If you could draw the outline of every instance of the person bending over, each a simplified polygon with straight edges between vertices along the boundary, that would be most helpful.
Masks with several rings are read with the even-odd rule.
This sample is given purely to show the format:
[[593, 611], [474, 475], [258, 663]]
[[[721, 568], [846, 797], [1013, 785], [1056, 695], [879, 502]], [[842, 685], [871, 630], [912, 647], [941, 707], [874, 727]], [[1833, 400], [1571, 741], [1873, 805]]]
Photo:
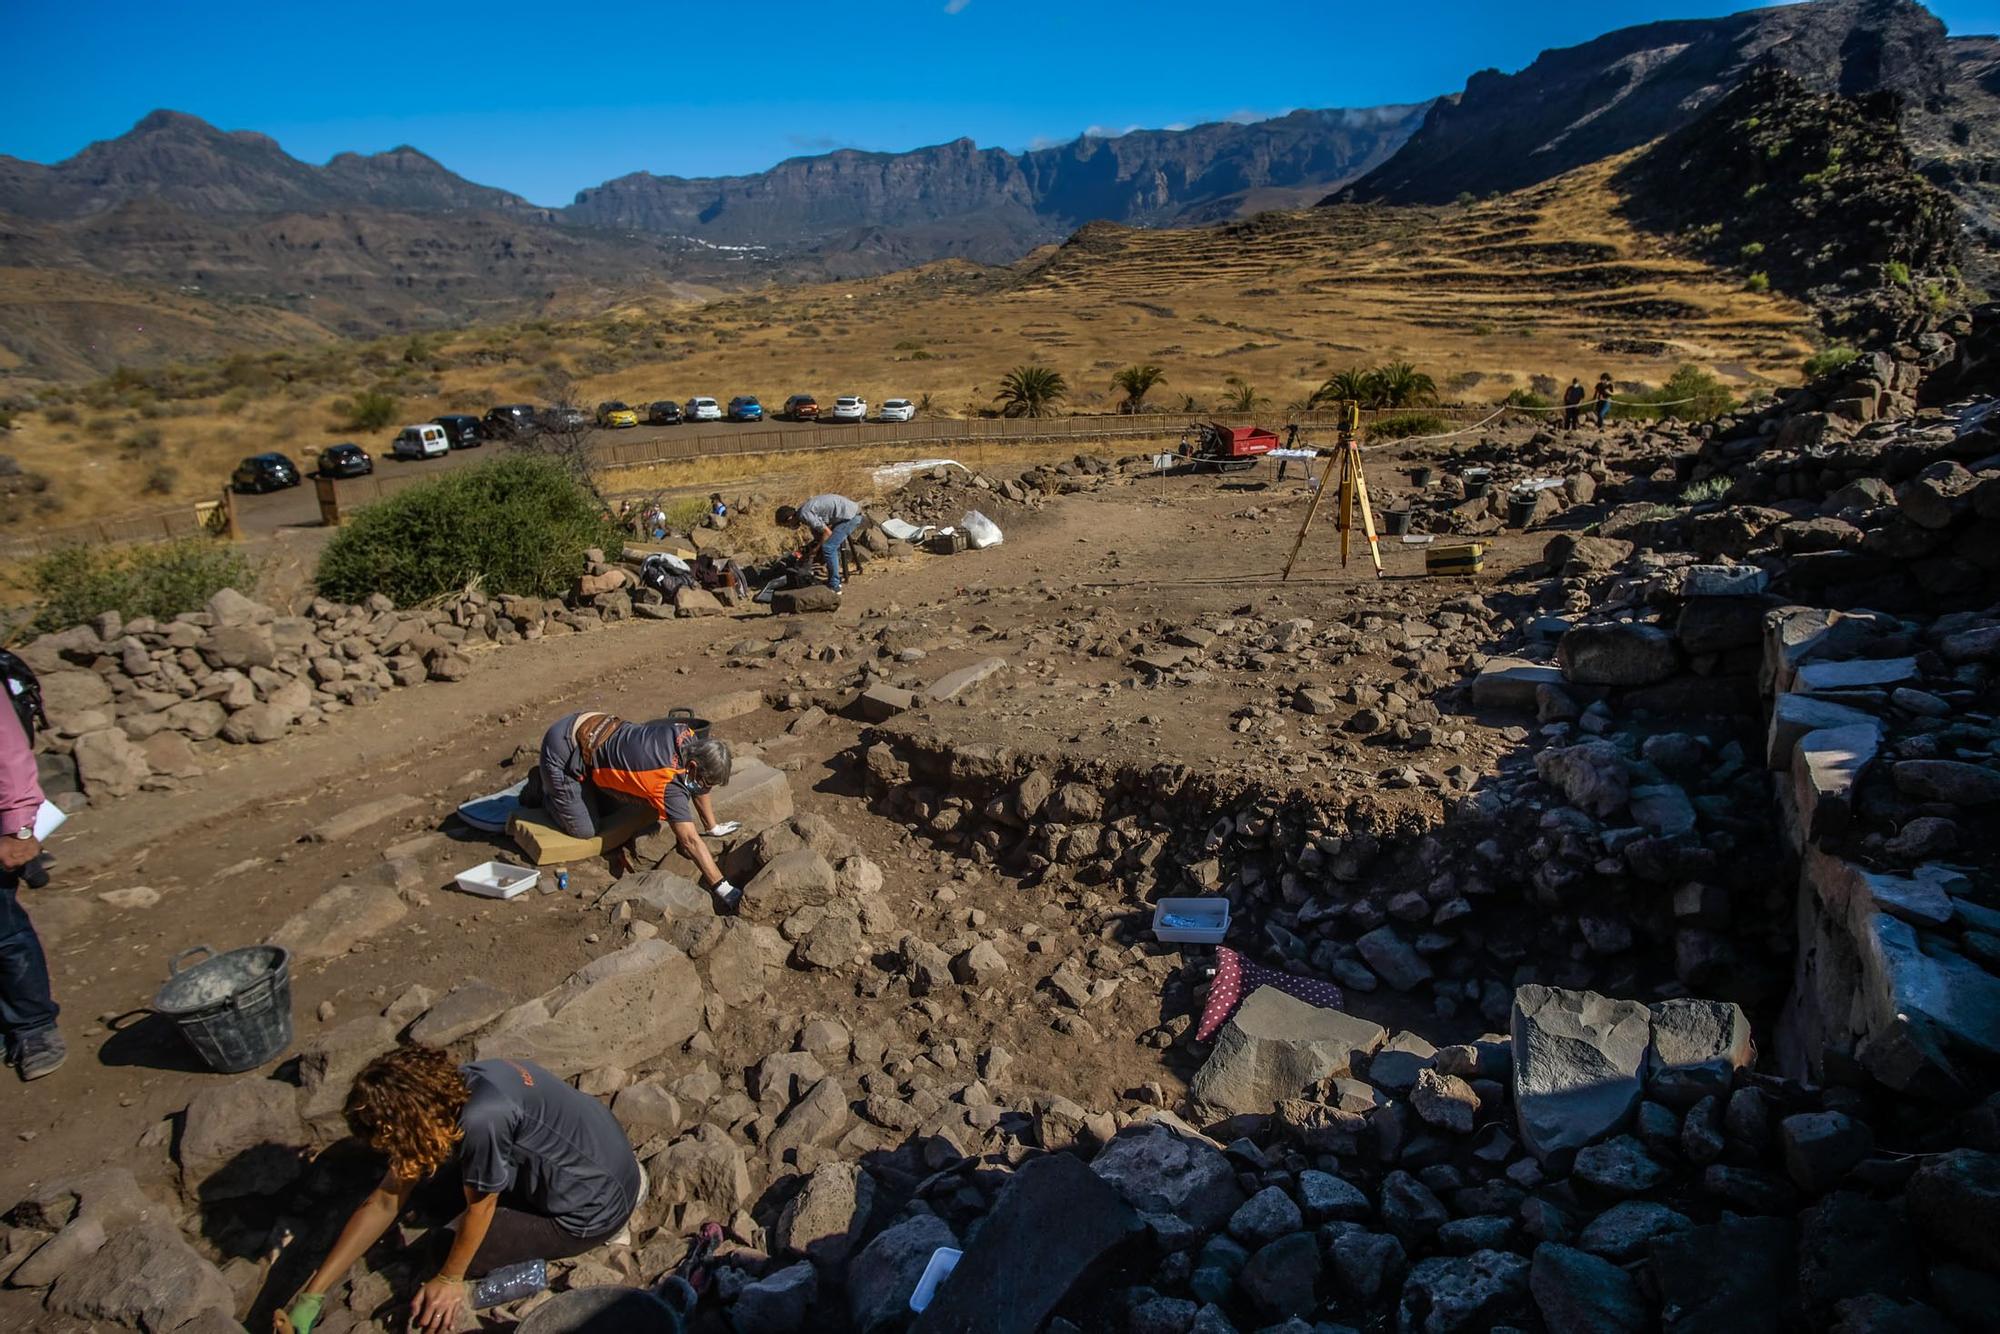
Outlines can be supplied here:
[[[607, 713], [586, 711], [559, 718], [542, 738], [538, 770], [539, 800], [563, 832], [578, 839], [597, 836], [605, 797], [618, 796], [643, 802], [671, 827], [680, 850], [694, 863], [723, 913], [734, 913], [740, 905], [741, 891], [723, 876], [701, 835], [720, 837], [736, 832], [738, 822], [716, 822], [710, 791], [729, 782], [733, 760], [726, 742], [697, 738], [689, 725], [669, 718], [632, 724]], [[524, 791], [523, 804], [533, 804]]]
[[828, 586], [836, 593], [840, 592], [842, 581], [841, 548], [865, 518], [862, 508], [853, 500], [837, 494], [822, 494], [796, 506], [780, 506], [774, 516], [781, 527], [804, 526], [819, 544], [827, 571]]
[[289, 1307], [276, 1315], [275, 1329], [310, 1334], [330, 1291], [395, 1221], [420, 1183], [437, 1173], [455, 1171], [463, 1190], [465, 1209], [449, 1231], [450, 1243], [440, 1268], [412, 1298], [410, 1328], [436, 1334], [455, 1330], [470, 1306], [469, 1280], [521, 1262], [577, 1256], [610, 1240], [623, 1230], [644, 1193], [644, 1174], [621, 1127], [606, 1107], [532, 1062], [495, 1059], [460, 1065], [442, 1050], [408, 1044], [371, 1061], [354, 1079], [343, 1109], [350, 1131], [388, 1158], [387, 1174], [349, 1218], [327, 1256]]

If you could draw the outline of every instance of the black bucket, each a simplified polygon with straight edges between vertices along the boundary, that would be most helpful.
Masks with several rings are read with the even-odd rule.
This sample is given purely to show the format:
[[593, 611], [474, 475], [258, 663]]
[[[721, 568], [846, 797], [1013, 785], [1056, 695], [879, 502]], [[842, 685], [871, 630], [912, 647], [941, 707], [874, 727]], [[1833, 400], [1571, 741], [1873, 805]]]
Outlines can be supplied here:
[[1482, 478], [1477, 480], [1470, 480], [1465, 483], [1465, 499], [1477, 499], [1484, 498], [1488, 493], [1491, 483], [1486, 479]]
[[1410, 510], [1390, 510], [1385, 512], [1384, 518], [1385, 522], [1384, 527], [1385, 534], [1391, 536], [1401, 536], [1408, 533], [1413, 515]]
[[690, 728], [696, 740], [703, 740], [708, 737], [711, 725], [710, 721], [698, 718], [689, 707], [678, 707], [668, 710], [667, 720]]
[[1508, 525], [1518, 529], [1525, 529], [1532, 520], [1538, 497], [1532, 494], [1524, 496], [1516, 494], [1510, 497], [1508, 505]]
[[517, 1334], [667, 1334], [681, 1327], [668, 1305], [647, 1289], [602, 1286], [575, 1289], [559, 1294], [530, 1312], [516, 1328]]
[[1428, 488], [1432, 483], [1435, 473], [1433, 468], [1429, 466], [1420, 466], [1411, 468], [1410, 475], [1412, 485], [1418, 488]]
[[[219, 1073], [237, 1073], [258, 1067], [282, 1052], [292, 1041], [292, 1010], [288, 949], [269, 944], [241, 948], [216, 956], [209, 945], [196, 946], [175, 956], [169, 963], [170, 978], [157, 993], [152, 1009], [175, 1022], [202, 1060]], [[196, 953], [211, 956], [183, 972], [182, 964]]]

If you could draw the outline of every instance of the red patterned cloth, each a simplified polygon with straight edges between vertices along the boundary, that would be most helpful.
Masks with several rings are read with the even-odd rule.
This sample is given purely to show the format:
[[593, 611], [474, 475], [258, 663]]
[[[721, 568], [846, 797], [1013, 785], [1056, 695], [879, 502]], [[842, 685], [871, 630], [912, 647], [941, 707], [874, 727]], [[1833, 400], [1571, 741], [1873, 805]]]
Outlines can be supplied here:
[[1210, 1040], [1230, 1018], [1245, 998], [1263, 986], [1272, 986], [1318, 1008], [1338, 1009], [1343, 1003], [1343, 994], [1335, 984], [1281, 972], [1244, 960], [1238, 952], [1228, 947], [1219, 947], [1218, 964], [1196, 1036], [1197, 1041]]

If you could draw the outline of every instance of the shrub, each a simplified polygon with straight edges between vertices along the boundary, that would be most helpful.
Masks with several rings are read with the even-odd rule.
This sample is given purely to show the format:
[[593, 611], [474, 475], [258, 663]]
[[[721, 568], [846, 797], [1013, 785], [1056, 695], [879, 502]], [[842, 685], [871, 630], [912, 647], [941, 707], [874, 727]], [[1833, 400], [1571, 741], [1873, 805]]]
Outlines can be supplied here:
[[1709, 371], [1692, 364], [1683, 364], [1660, 388], [1626, 396], [1626, 401], [1614, 405], [1612, 415], [1619, 419], [1654, 420], [1669, 416], [1695, 422], [1719, 416], [1734, 407], [1734, 400], [1727, 386]]
[[1742, 246], [1739, 251], [1740, 257], [1746, 260], [1753, 260], [1765, 253], [1766, 247], [1764, 243], [1753, 241]]
[[1732, 481], [1727, 475], [1718, 475], [1688, 485], [1682, 490], [1680, 498], [1683, 504], [1696, 505], [1722, 499], [1730, 489]]
[[1443, 433], [1451, 426], [1443, 417], [1432, 413], [1404, 412], [1380, 418], [1367, 427], [1367, 436], [1372, 441], [1387, 441]]
[[136, 428], [119, 442], [120, 448], [130, 454], [143, 454], [157, 449], [162, 441], [162, 434], [158, 427], [147, 426]]
[[1515, 388], [1508, 393], [1502, 401], [1502, 405], [1531, 409], [1544, 409], [1554, 406], [1554, 401], [1548, 397], [1528, 389]]
[[44, 633], [68, 628], [108, 611], [117, 611], [128, 620], [142, 615], [163, 619], [196, 609], [224, 587], [250, 588], [255, 582], [255, 568], [239, 548], [197, 536], [165, 544], [120, 549], [85, 545], [66, 547], [35, 560], [28, 579], [37, 605], [32, 627]]
[[1806, 359], [1803, 366], [1805, 379], [1809, 382], [1844, 368], [1855, 360], [1861, 353], [1850, 344], [1838, 343], [1813, 354]]
[[1884, 275], [1887, 282], [1895, 286], [1908, 287], [1911, 282], [1911, 272], [1907, 264], [1901, 261], [1889, 261], [1884, 267]]
[[1762, 271], [1751, 273], [1744, 283], [1744, 290], [1753, 293], [1765, 293], [1769, 291], [1771, 286], [1768, 274]]
[[145, 493], [151, 495], [171, 495], [178, 479], [178, 473], [176, 468], [169, 464], [159, 464], [149, 470], [143, 486]]
[[44, 416], [48, 422], [54, 424], [72, 424], [78, 421], [78, 413], [76, 408], [68, 404], [59, 404], [45, 409]]
[[557, 459], [526, 453], [510, 455], [422, 483], [361, 511], [328, 545], [315, 574], [321, 594], [352, 603], [379, 591], [404, 607], [478, 583], [488, 592], [552, 596], [566, 590], [582, 567], [582, 553], [591, 546], [619, 546], [619, 532], [588, 492]]
[[332, 406], [342, 418], [341, 424], [345, 429], [357, 431], [379, 430], [389, 425], [396, 417], [398, 402], [393, 396], [379, 391], [364, 391], [351, 400], [336, 400]]

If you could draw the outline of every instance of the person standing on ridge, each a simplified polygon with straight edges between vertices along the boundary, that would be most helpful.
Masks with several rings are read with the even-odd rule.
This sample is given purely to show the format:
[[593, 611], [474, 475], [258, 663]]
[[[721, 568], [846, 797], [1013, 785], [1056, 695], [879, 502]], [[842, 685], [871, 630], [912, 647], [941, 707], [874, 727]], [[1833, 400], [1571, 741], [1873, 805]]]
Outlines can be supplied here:
[[1563, 414], [1563, 427], [1565, 431], [1573, 431], [1578, 428], [1581, 407], [1586, 395], [1585, 390], [1579, 378], [1574, 378], [1562, 396]]
[[1607, 372], [1599, 375], [1592, 394], [1594, 408], [1596, 429], [1601, 432], [1605, 429], [1614, 391], [1611, 375]]

